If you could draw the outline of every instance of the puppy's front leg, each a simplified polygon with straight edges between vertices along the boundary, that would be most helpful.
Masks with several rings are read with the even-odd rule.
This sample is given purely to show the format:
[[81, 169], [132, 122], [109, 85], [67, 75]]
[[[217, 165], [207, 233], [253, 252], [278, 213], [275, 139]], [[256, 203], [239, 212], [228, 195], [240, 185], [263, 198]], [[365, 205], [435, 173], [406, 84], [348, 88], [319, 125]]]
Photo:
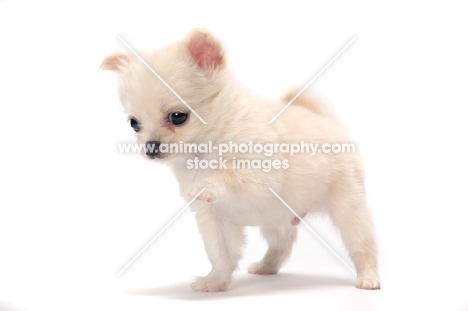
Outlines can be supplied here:
[[212, 265], [212, 270], [207, 276], [198, 278], [192, 285], [193, 290], [210, 292], [226, 290], [231, 282], [233, 271], [237, 268], [237, 264], [241, 256], [241, 248], [244, 241], [244, 237], [243, 226], [233, 224], [223, 213], [223, 203], [216, 199], [223, 197], [236, 186], [237, 181], [240, 176], [236, 176], [241, 172], [235, 172], [231, 170], [215, 170], [210, 176], [202, 180], [196, 184], [190, 189], [189, 194], [193, 196], [199, 193], [203, 188], [205, 189], [199, 196], [197, 201], [193, 203], [192, 209], [196, 212], [196, 218], [198, 227], [203, 240], [208, 257]]
[[216, 205], [203, 202], [196, 202], [194, 207], [196, 207], [196, 218], [198, 227], [203, 239], [206, 251], [212, 266], [212, 270], [207, 276], [198, 278], [192, 284], [192, 289], [199, 291], [211, 292], [222, 291], [227, 289], [232, 279], [232, 273], [237, 267], [237, 263], [241, 256], [241, 249], [244, 239], [243, 227], [234, 224], [223, 218], [216, 209]]

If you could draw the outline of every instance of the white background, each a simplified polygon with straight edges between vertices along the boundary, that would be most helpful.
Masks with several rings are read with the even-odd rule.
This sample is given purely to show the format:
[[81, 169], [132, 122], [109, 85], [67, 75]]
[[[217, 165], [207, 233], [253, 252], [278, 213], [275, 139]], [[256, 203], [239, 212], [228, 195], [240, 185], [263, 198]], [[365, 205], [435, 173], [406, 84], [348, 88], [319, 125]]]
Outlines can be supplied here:
[[[231, 309], [275, 306], [322, 310], [468, 310], [467, 191], [467, 89], [468, 75], [467, 8], [460, 2], [446, 1], [438, 5], [423, 2], [393, 1], [387, 5], [370, 2], [355, 3], [326, 1], [327, 5], [297, 1], [272, 2], [142, 1], [118, 1], [98, 2], [0, 1], [0, 190], [0, 310], [146, 310], [186, 308]], [[197, 293], [188, 289], [192, 276], [206, 274], [210, 268], [192, 214], [187, 211], [119, 278], [117, 273], [183, 206], [174, 177], [167, 168], [136, 155], [118, 154], [117, 143], [134, 141], [117, 97], [115, 75], [97, 70], [104, 55], [123, 47], [116, 37], [121, 36], [136, 48], [159, 46], [179, 39], [195, 26], [210, 29], [225, 43], [231, 68], [237, 76], [261, 96], [277, 98], [292, 85], [305, 85], [354, 35], [357, 41], [312, 85], [334, 105], [351, 130], [366, 160], [368, 197], [375, 219], [380, 248], [381, 291], [361, 291], [353, 288], [353, 276], [303, 226], [291, 259], [278, 276], [251, 276], [246, 273], [248, 262], [259, 259], [266, 247], [255, 228], [249, 231], [249, 245], [230, 291], [223, 293]], [[343, 256], [347, 255], [329, 221], [311, 218], [308, 222]]]

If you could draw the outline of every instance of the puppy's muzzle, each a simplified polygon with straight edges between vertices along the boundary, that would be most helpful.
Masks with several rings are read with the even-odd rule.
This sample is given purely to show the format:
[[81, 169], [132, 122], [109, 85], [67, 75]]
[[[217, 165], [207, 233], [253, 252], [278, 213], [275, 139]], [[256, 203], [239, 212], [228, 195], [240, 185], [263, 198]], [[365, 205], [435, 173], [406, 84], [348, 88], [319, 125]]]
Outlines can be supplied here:
[[159, 152], [160, 142], [158, 141], [147, 141], [146, 144], [146, 155], [151, 159], [155, 159], [153, 158], [159, 157]]

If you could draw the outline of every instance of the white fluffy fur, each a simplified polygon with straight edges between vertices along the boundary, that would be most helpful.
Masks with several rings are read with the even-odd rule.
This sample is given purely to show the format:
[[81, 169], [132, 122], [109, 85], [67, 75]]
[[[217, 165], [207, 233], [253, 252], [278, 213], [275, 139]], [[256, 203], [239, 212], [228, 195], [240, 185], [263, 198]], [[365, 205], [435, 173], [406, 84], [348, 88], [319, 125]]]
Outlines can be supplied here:
[[[359, 154], [323, 154], [312, 156], [308, 154], [280, 155], [291, 163], [288, 169], [273, 170], [268, 173], [252, 169], [187, 170], [186, 160], [196, 155], [166, 154], [162, 160], [171, 165], [180, 184], [181, 195], [191, 198], [203, 188], [207, 188], [192, 205], [208, 256], [213, 268], [207, 276], [198, 278], [191, 286], [195, 291], [225, 291], [231, 282], [233, 273], [241, 256], [245, 226], [259, 226], [269, 246], [264, 258], [250, 267], [249, 273], [275, 274], [290, 254], [297, 235], [297, 227], [291, 224], [294, 215], [267, 189], [272, 188], [300, 215], [322, 212], [328, 213], [339, 230], [357, 270], [356, 287], [366, 289], [379, 289], [380, 285], [377, 269], [376, 248], [371, 217], [366, 205], [363, 168]], [[167, 83], [206, 121], [206, 126], [191, 113], [186, 124], [176, 127], [167, 123], [168, 113], [176, 111], [190, 112], [138, 59], [124, 52], [109, 55], [104, 61], [101, 68], [118, 72], [121, 101], [127, 113], [141, 122], [142, 130], [137, 134], [140, 144], [148, 141], [175, 142], [219, 142], [234, 141], [238, 143], [252, 141], [278, 143], [293, 143], [303, 141], [319, 143], [334, 143], [349, 142], [348, 134], [331, 109], [310, 94], [301, 95], [273, 124], [267, 125], [274, 115], [295, 95], [297, 90], [289, 92], [281, 102], [269, 102], [256, 97], [233, 79], [226, 67], [226, 62], [222, 46], [213, 36], [203, 30], [194, 30], [183, 40], [158, 50], [143, 52], [142, 56]], [[238, 158], [247, 158], [252, 155], [234, 155]]]

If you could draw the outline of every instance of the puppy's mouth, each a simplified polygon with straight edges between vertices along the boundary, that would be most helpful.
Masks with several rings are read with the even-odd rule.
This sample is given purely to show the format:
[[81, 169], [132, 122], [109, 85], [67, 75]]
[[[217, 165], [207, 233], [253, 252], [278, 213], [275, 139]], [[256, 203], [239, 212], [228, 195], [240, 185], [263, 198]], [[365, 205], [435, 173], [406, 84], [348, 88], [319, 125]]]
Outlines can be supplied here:
[[161, 142], [159, 141], [147, 141], [145, 144], [145, 149], [146, 156], [150, 159], [161, 159], [167, 156], [169, 154], [160, 152], [160, 148]]
[[169, 156], [169, 153], [158, 153], [157, 154], [153, 154], [147, 155], [149, 154], [145, 155], [150, 159], [152, 160], [155, 159], [163, 159]]
[[157, 159], [161, 160], [161, 159], [178, 157], [176, 155], [180, 155], [179, 150], [178, 148], [174, 150], [168, 147], [171, 143], [162, 143], [159, 141], [147, 141], [145, 144], [145, 153], [147, 158], [152, 160]]

